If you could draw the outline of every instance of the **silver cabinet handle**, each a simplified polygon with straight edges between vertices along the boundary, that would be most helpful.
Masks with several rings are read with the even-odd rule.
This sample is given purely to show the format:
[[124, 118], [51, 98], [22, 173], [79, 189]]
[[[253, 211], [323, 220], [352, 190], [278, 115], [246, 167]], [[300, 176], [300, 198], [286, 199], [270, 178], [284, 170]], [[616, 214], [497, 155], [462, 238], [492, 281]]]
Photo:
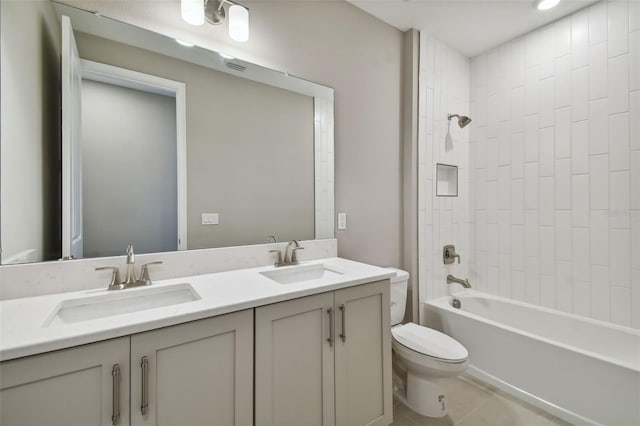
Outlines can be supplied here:
[[333, 308], [329, 308], [327, 309], [327, 313], [329, 316], [329, 338], [327, 338], [327, 342], [328, 341], [330, 346], [333, 346], [334, 340], [334, 329], [333, 312]]
[[140, 409], [143, 416], [147, 415], [148, 411], [149, 402], [148, 401], [148, 376], [149, 362], [148, 357], [144, 356], [146, 357], [142, 357], [141, 363], [142, 375], [142, 392], [141, 405]]
[[120, 364], [114, 364], [112, 370], [112, 425], [118, 425], [120, 421]]
[[344, 343], [346, 340], [346, 331], [345, 322], [346, 312], [346, 308], [344, 304], [341, 304], [339, 308], [341, 312], [341, 323], [342, 331], [340, 335], [340, 337]]

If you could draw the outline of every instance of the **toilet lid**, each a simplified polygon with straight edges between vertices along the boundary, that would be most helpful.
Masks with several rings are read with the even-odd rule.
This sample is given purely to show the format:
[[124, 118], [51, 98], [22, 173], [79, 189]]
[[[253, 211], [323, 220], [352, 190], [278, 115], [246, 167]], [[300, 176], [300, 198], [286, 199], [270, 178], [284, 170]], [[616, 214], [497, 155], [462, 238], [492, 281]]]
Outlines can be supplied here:
[[432, 357], [452, 362], [467, 360], [468, 354], [467, 349], [461, 344], [449, 336], [438, 331], [412, 323], [392, 328], [392, 335], [397, 342], [416, 352]]

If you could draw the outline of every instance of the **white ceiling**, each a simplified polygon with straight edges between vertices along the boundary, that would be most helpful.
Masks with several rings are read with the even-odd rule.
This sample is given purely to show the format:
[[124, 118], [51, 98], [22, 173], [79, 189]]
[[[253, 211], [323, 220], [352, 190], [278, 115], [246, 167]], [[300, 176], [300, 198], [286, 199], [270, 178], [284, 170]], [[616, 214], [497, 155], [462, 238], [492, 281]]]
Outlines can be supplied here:
[[347, 0], [347, 1], [387, 23], [403, 31], [414, 28], [431, 34], [468, 57], [472, 57], [500, 44], [567, 15], [598, 0], [562, 0], [558, 6], [548, 11], [539, 11], [533, 7], [533, 0], [496, 0], [492, 1], [480, 0]]

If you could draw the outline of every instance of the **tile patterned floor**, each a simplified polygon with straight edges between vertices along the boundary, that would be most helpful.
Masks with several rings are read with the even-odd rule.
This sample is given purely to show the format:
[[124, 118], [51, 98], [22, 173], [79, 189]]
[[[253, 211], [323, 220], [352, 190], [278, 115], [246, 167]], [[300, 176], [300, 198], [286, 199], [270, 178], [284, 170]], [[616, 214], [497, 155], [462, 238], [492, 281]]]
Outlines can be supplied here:
[[422, 416], [412, 411], [398, 401], [394, 399], [394, 422], [391, 426], [561, 426], [571, 425], [558, 418], [513, 397], [484, 383], [462, 376], [447, 380], [446, 384], [448, 395], [449, 412], [447, 416], [437, 419]]

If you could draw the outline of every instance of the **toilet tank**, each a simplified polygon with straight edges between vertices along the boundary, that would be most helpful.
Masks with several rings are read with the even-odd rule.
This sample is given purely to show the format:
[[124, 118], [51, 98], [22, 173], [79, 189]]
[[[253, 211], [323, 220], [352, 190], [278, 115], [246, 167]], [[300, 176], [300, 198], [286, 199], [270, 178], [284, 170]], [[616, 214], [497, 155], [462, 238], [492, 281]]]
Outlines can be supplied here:
[[386, 269], [396, 272], [396, 276], [390, 278], [391, 286], [390, 292], [391, 312], [391, 325], [400, 324], [404, 317], [407, 299], [407, 292], [409, 276], [409, 272], [390, 267]]

